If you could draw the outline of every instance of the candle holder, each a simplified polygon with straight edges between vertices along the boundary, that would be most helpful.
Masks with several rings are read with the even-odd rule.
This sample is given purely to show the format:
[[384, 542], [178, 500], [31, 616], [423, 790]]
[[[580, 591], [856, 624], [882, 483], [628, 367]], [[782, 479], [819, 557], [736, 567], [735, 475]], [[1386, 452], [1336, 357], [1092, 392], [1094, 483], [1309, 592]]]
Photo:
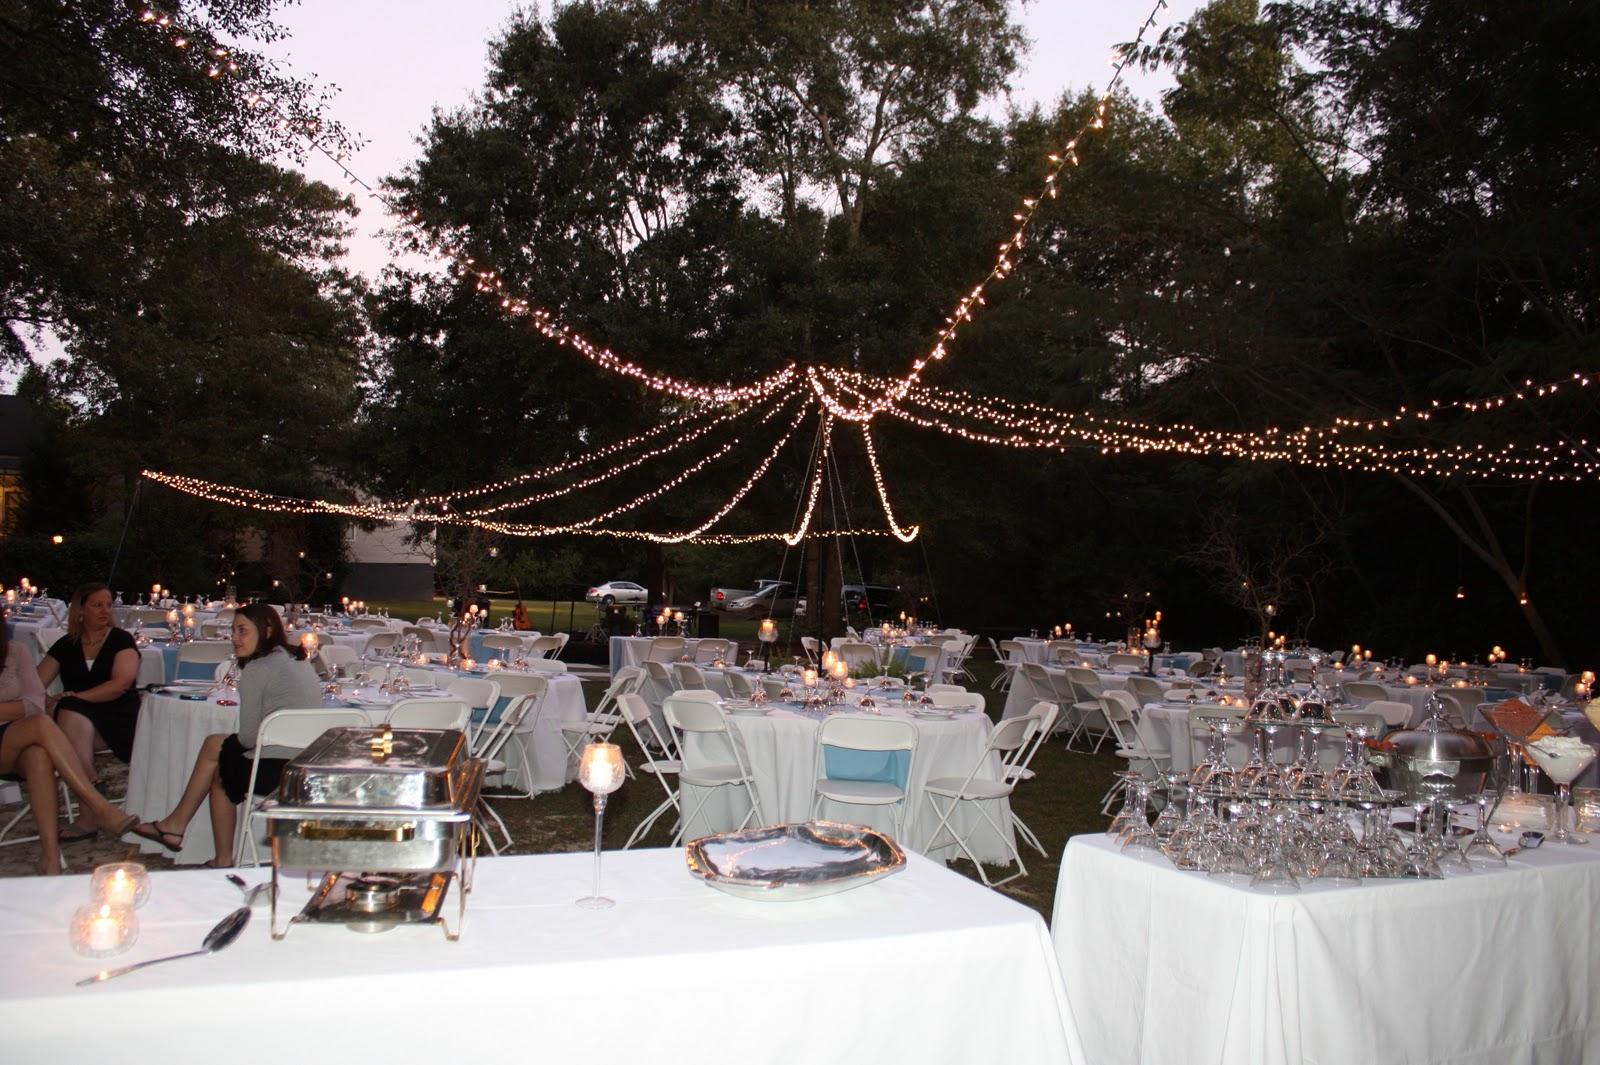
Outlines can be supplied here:
[[98, 958], [114, 956], [127, 950], [136, 942], [138, 935], [138, 922], [131, 908], [99, 903], [79, 907], [74, 913], [69, 929], [69, 943], [76, 952], [87, 957]]
[[595, 813], [594, 862], [594, 885], [591, 895], [576, 900], [577, 906], [588, 909], [605, 909], [615, 906], [614, 899], [600, 895], [603, 817], [608, 796], [621, 786], [626, 771], [620, 748], [614, 744], [597, 742], [586, 745], [580, 758], [579, 781], [592, 794]]
[[144, 864], [130, 862], [99, 865], [93, 872], [90, 885], [90, 900], [92, 904], [136, 909], [142, 906], [149, 897], [151, 883]]

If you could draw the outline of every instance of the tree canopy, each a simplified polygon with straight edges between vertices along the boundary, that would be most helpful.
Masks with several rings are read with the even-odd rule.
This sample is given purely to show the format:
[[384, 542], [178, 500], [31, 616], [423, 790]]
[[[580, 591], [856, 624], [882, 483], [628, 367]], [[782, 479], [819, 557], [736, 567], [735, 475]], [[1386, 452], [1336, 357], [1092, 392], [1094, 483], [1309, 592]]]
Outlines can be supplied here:
[[[1229, 430], [1290, 429], [1502, 392], [1595, 366], [1598, 128], [1583, 111], [1600, 75], [1600, 12], [1577, 0], [1494, 4], [1415, 0], [1217, 0], [1137, 53], [1176, 82], [1155, 109], [1119, 94], [1029, 231], [1016, 263], [928, 383], [1139, 423]], [[1025, 45], [1002, 0], [577, 1], [516, 18], [492, 45], [489, 75], [473, 104], [430, 121], [417, 160], [387, 184], [425, 243], [492, 266], [497, 281], [644, 368], [703, 383], [760, 379], [793, 362], [897, 376], [927, 350], [954, 302], [989, 269], [1015, 209], [1098, 98], [1071, 86], [1053, 107], [994, 112]], [[120, 470], [177, 450], [215, 479], [286, 489], [285, 471], [339, 470], [346, 483], [397, 499], [492, 482], [649, 433], [691, 406], [602, 370], [500, 309], [473, 274], [390, 270], [368, 296], [332, 264], [349, 203], [271, 164], [272, 135], [182, 56], [142, 44], [114, 5], [30, 2], [0, 23], [7, 34], [64, 33], [73, 91], [48, 108], [34, 82], [5, 80], [3, 178], [0, 283], [10, 336], [41, 320], [65, 336], [68, 356], [41, 379], [81, 443], [72, 467], [93, 484], [109, 463], [89, 443], [115, 434]], [[922, 542], [837, 545], [849, 573], [910, 587], [951, 621], [1004, 629], [1073, 620], [1079, 631], [1114, 631], [1129, 611], [1160, 607], [1174, 639], [1228, 642], [1261, 626], [1263, 601], [1237, 591], [1264, 572], [1277, 586], [1277, 627], [1326, 641], [1350, 634], [1394, 653], [1481, 653], [1485, 639], [1562, 660], [1597, 650], [1573, 623], [1590, 569], [1579, 490], [1499, 478], [1437, 478], [1187, 455], [1003, 449], [929, 431], [887, 411], [872, 422], [890, 498]], [[667, 548], [564, 539], [515, 544], [459, 533], [469, 570], [554, 586], [667, 566], [692, 601], [708, 586], [780, 574], [782, 548]], [[1588, 392], [1569, 388], [1556, 398], [1394, 423], [1380, 437], [1391, 448], [1567, 446], [1592, 460], [1596, 410]], [[567, 522], [646, 498], [666, 477], [728, 441], [682, 428], [675, 457], [512, 512], [519, 521]], [[719, 464], [627, 512], [633, 528], [687, 528], [728, 498], [777, 436], [752, 432]], [[811, 471], [809, 422], [720, 530], [789, 528]], [[840, 426], [819, 528], [882, 524], [858, 433]], [[131, 145], [105, 110], [144, 100], [143, 84], [184, 100]], [[209, 17], [241, 37], [270, 33], [267, 2], [206, 5]], [[203, 394], [221, 397], [217, 419], [184, 406]], [[194, 435], [140, 438], [153, 419]], [[298, 461], [274, 463], [287, 422]], [[306, 110], [315, 114], [315, 90], [289, 82]], [[97, 128], [84, 149], [68, 130]]]

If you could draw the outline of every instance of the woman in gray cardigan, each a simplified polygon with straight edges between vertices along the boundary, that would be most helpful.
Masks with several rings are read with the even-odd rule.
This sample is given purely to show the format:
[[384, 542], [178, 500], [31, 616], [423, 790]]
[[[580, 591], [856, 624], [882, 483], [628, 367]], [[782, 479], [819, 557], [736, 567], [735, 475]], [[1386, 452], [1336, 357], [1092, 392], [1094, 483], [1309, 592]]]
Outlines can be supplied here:
[[[254, 602], [235, 611], [232, 628], [233, 649], [241, 667], [239, 683], [239, 728], [236, 734], [207, 736], [185, 790], [173, 811], [157, 821], [140, 824], [132, 831], [174, 852], [182, 849], [184, 832], [203, 801], [209, 798], [216, 857], [208, 865], [219, 868], [232, 865], [237, 804], [246, 800], [252, 756], [261, 723], [269, 714], [282, 709], [316, 709], [322, 705], [322, 689], [314, 670], [301, 649], [290, 645], [281, 619], [272, 607]], [[276, 790], [286, 759], [261, 757], [254, 792], [261, 796]]]

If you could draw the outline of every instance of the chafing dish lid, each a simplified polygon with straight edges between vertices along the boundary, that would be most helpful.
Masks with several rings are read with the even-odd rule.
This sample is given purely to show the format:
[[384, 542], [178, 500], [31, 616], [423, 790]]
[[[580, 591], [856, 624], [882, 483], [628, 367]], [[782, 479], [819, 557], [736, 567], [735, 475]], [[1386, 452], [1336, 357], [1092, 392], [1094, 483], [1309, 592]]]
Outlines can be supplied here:
[[470, 755], [465, 736], [458, 730], [424, 729], [387, 729], [381, 726], [331, 728], [287, 764], [280, 785], [279, 802], [293, 806], [400, 809], [460, 809], [470, 789]]

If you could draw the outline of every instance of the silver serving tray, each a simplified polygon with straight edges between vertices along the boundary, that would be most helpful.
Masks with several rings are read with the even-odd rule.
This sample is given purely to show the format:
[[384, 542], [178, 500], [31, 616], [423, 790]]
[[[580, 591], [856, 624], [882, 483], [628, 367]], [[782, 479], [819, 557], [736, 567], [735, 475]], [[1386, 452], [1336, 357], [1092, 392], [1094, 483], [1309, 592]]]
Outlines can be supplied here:
[[383, 735], [383, 728], [340, 727], [328, 730], [285, 766], [277, 797], [284, 806], [316, 806], [349, 808], [472, 809], [468, 796], [472, 760], [464, 734], [456, 730], [424, 729], [393, 729], [387, 751], [372, 747], [374, 738]]
[[872, 828], [815, 819], [801, 824], [781, 825], [702, 837], [686, 844], [686, 862], [690, 873], [717, 889], [741, 897], [770, 901], [790, 901], [814, 898], [855, 888], [901, 871], [906, 864], [905, 853], [893, 840]]

